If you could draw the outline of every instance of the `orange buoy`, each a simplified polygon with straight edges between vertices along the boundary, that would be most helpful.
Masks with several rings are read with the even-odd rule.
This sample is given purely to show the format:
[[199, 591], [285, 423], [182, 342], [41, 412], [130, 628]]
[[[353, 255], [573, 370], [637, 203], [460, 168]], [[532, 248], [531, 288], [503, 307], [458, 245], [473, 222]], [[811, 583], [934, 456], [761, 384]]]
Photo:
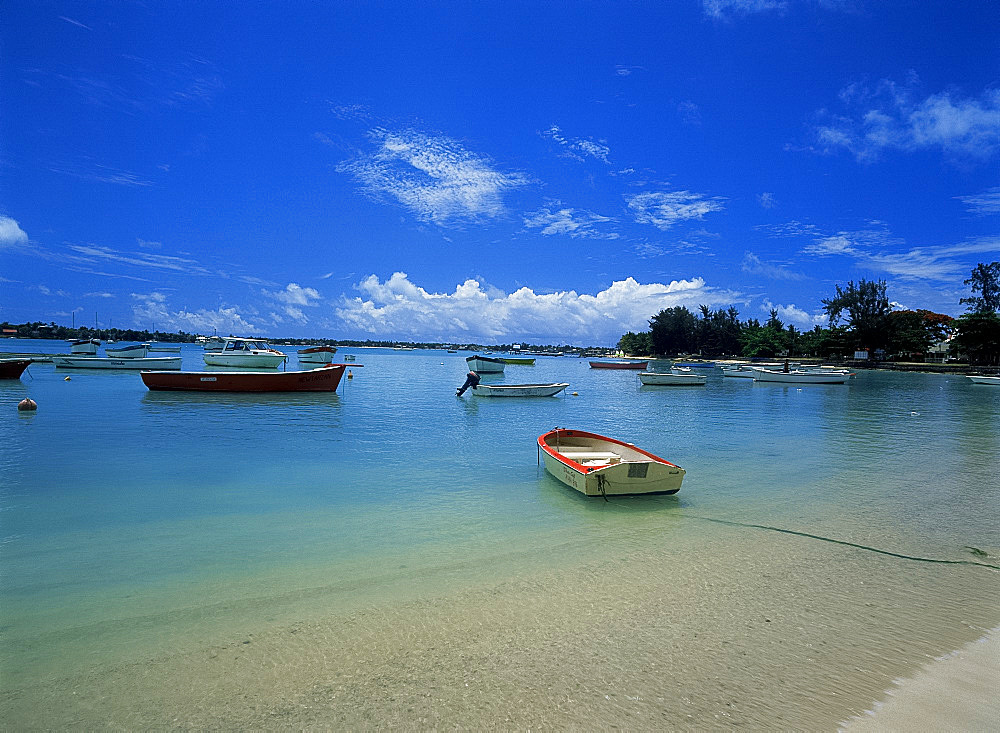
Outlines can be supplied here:
[[347, 377], [349, 379], [353, 379], [353, 375], [351, 370], [348, 370]]
[[37, 410], [37, 404], [31, 398], [25, 398], [18, 403], [17, 409], [20, 411], [32, 411]]

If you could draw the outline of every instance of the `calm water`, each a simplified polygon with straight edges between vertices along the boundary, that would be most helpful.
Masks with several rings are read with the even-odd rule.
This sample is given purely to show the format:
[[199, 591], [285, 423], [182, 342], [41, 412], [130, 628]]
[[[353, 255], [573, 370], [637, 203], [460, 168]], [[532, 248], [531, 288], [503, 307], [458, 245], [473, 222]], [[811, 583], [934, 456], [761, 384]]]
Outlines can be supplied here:
[[[961, 560], [1000, 555], [1000, 392], [956, 376], [862, 372], [846, 386], [786, 386], [723, 378], [716, 369], [705, 388], [641, 388], [635, 373], [592, 370], [584, 359], [539, 357], [534, 366], [507, 365], [506, 374], [486, 381], [571, 383], [560, 397], [541, 399], [455, 398], [467, 370], [464, 353], [347, 349], [337, 355], [357, 354], [357, 364], [336, 394], [262, 396], [149, 393], [136, 373], [57, 369], [36, 363], [20, 381], [0, 381], [0, 576], [3, 672], [0, 689], [14, 690], [95, 665], [133, 662], [167, 650], [204, 647], [237, 629], [290, 623], [381, 599], [443, 593], [561, 564], [569, 568], [594, 546], [606, 546], [622, 557], [665, 545], [682, 552], [712, 537], [738, 553], [740, 543], [778, 542], [768, 531], [723, 532], [714, 520], [764, 525], [921, 557]], [[684, 467], [689, 472], [678, 496], [604, 501], [584, 498], [558, 483], [537, 466], [535, 438], [554, 426], [583, 428], [629, 440]], [[5, 351], [65, 351], [59, 342], [7, 340], [0, 344]], [[184, 346], [184, 369], [203, 369], [199, 347]], [[29, 395], [40, 405], [35, 414], [17, 413], [15, 405]], [[900, 588], [913, 580], [903, 571], [883, 581]], [[997, 576], [986, 570], [982, 582], [996, 586]]]

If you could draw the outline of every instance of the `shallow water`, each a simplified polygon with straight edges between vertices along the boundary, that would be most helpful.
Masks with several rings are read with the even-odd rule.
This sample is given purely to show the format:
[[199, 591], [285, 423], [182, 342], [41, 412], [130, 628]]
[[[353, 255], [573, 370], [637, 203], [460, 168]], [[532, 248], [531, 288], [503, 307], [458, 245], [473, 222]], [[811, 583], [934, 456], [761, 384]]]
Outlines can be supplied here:
[[[511, 365], [491, 382], [570, 382], [556, 398], [504, 399], [453, 395], [466, 376], [465, 353], [343, 349], [359, 359], [337, 394], [256, 396], [149, 393], [135, 373], [56, 369], [39, 363], [19, 382], [0, 382], [0, 588], [5, 719], [13, 723], [163, 725], [181, 707], [190, 725], [380, 724], [535, 725], [815, 725], [839, 721], [929, 654], [942, 654], [1000, 622], [996, 600], [1000, 574], [977, 565], [927, 563], [918, 558], [1000, 565], [1000, 390], [955, 376], [862, 372], [848, 384], [795, 387], [722, 378], [716, 369], [706, 387], [641, 387], [634, 373], [589, 369], [585, 359], [539, 357], [534, 366]], [[537, 463], [535, 438], [554, 426], [585, 428], [631, 441], [688, 470], [679, 495], [604, 501], [584, 498], [555, 481]], [[345, 659], [360, 665], [350, 676], [356, 695], [384, 695], [349, 715], [322, 680], [347, 684]], [[596, 678], [651, 688], [602, 709]], [[471, 697], [441, 681], [470, 668], [491, 682], [490, 691]], [[585, 668], [584, 701], [562, 708], [552, 691]], [[769, 702], [749, 703], [763, 670], [775, 663], [795, 678], [767, 683]], [[59, 351], [57, 342], [5, 341], [5, 351]], [[655, 687], [666, 679], [692, 700], [687, 708]], [[40, 406], [32, 416], [16, 412], [15, 403], [29, 394]], [[419, 650], [426, 663], [407, 662], [407, 679], [394, 679], [403, 658]], [[184, 368], [201, 369], [199, 348], [184, 347]], [[240, 648], [223, 672], [219, 649]], [[810, 699], [814, 717], [788, 717]], [[725, 718], [727, 693], [740, 714]], [[236, 700], [257, 700], [253, 715]], [[363, 636], [382, 652], [357, 646]], [[144, 690], [135, 678], [158, 681]], [[282, 709], [277, 721], [260, 713]]]

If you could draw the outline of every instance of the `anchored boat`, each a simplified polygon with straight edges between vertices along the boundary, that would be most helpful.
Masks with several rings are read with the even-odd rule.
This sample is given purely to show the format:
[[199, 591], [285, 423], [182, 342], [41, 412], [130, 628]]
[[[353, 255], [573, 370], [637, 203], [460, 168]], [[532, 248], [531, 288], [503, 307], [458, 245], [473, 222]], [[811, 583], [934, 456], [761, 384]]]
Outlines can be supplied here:
[[19, 379], [24, 371], [31, 363], [31, 359], [0, 359], [0, 379]]
[[588, 496], [613, 496], [651, 494], [673, 494], [680, 490], [685, 470], [666, 460], [626, 442], [590, 432], [557, 428], [539, 436], [537, 442], [547, 471], [562, 482]]
[[288, 357], [285, 353], [272, 348], [264, 340], [233, 337], [225, 337], [222, 351], [214, 352], [206, 351], [203, 356], [206, 365], [257, 368], [275, 368], [281, 365]]
[[590, 368], [599, 369], [637, 370], [645, 370], [648, 365], [648, 361], [589, 361]]
[[501, 359], [477, 355], [466, 358], [470, 370], [479, 373], [501, 373], [504, 371], [505, 361]]
[[231, 392], [330, 392], [336, 390], [344, 374], [346, 366], [342, 364], [330, 364], [311, 370], [252, 372], [176, 372], [142, 371], [140, 375], [145, 385], [152, 390]]
[[493, 397], [547, 397], [554, 396], [568, 387], [568, 383], [551, 383], [547, 384], [512, 384], [494, 385], [478, 384], [472, 387], [473, 395]]
[[332, 362], [332, 359], [338, 348], [324, 345], [301, 349], [297, 351], [299, 363], [316, 364], [328, 364]]

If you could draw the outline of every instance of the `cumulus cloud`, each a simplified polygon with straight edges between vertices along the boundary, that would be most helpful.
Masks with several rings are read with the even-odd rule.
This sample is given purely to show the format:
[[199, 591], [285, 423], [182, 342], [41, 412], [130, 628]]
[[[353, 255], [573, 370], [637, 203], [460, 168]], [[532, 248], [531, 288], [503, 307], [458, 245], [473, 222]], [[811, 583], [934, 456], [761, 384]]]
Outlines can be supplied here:
[[0, 248], [11, 248], [27, 244], [28, 240], [28, 236], [20, 226], [17, 221], [12, 218], [0, 215]]
[[272, 313], [273, 318], [282, 322], [287, 318], [302, 324], [308, 323], [308, 319], [302, 307], [313, 307], [319, 304], [321, 297], [318, 291], [309, 287], [302, 287], [295, 283], [289, 283], [283, 291], [273, 291], [263, 290], [262, 294], [280, 303], [281, 313]]
[[796, 324], [802, 330], [811, 330], [813, 326], [827, 324], [828, 318], [824, 312], [809, 313], [803, 309], [793, 304], [783, 305], [776, 305], [766, 299], [761, 305], [761, 311], [769, 314], [771, 310], [776, 310], [779, 318], [782, 322]]
[[1000, 214], [1000, 187], [993, 187], [977, 195], [955, 197], [966, 204], [968, 211], [982, 216], [989, 215]]
[[667, 230], [679, 222], [687, 220], [702, 220], [706, 214], [723, 209], [723, 199], [685, 191], [676, 191], [672, 192], [647, 192], [626, 196], [627, 207], [632, 213], [636, 222], [651, 224], [662, 230]]
[[953, 156], [985, 160], [1000, 152], [1000, 90], [986, 90], [978, 99], [961, 97], [948, 91], [918, 99], [915, 93], [916, 80], [900, 85], [888, 80], [884, 80], [875, 85], [854, 84], [841, 91], [840, 98], [848, 108], [848, 114], [835, 116], [824, 112], [825, 124], [817, 125], [815, 132], [820, 149], [827, 153], [844, 148], [861, 161], [875, 161], [886, 149], [910, 152], [927, 149], [936, 149]]
[[542, 132], [541, 136], [555, 142], [566, 156], [582, 161], [587, 157], [591, 157], [609, 165], [610, 148], [602, 141], [596, 141], [590, 139], [566, 137], [557, 125], [552, 125], [549, 129]]
[[182, 330], [191, 333], [207, 333], [217, 332], [221, 334], [254, 335], [260, 326], [242, 316], [235, 306], [221, 306], [215, 310], [200, 309], [192, 311], [183, 308], [177, 311], [171, 310], [168, 306], [166, 297], [162, 292], [141, 293], [132, 293], [133, 302], [132, 312], [135, 325], [156, 322], [158, 330], [165, 331]]
[[419, 220], [442, 226], [486, 218], [498, 218], [506, 213], [502, 195], [507, 191], [526, 184], [528, 179], [518, 173], [505, 173], [495, 169], [489, 159], [466, 150], [458, 141], [413, 130], [397, 132], [377, 128], [369, 134], [378, 148], [372, 153], [341, 164], [337, 171], [351, 175], [360, 183], [364, 191], [375, 198], [388, 195], [410, 210]]
[[619, 239], [619, 234], [614, 232], [600, 231], [599, 225], [615, 221], [611, 218], [586, 211], [577, 210], [567, 207], [557, 209], [560, 205], [557, 201], [552, 208], [546, 207], [526, 216], [524, 220], [524, 226], [529, 229], [539, 229], [542, 235], [563, 235], [575, 238], [608, 239]]
[[351, 299], [345, 297], [334, 312], [347, 328], [384, 337], [447, 342], [498, 342], [510, 339], [547, 343], [614, 344], [624, 332], [647, 330], [649, 319], [662, 309], [679, 305], [695, 308], [700, 304], [729, 305], [739, 298], [739, 294], [709, 287], [703, 278], [643, 284], [630, 277], [592, 295], [568, 291], [537, 293], [527, 287], [508, 293], [484, 286], [476, 280], [467, 280], [450, 293], [430, 292], [410, 281], [405, 273], [397, 272], [384, 282], [372, 274], [356, 286], [362, 295]]

